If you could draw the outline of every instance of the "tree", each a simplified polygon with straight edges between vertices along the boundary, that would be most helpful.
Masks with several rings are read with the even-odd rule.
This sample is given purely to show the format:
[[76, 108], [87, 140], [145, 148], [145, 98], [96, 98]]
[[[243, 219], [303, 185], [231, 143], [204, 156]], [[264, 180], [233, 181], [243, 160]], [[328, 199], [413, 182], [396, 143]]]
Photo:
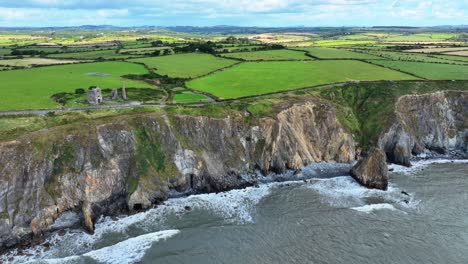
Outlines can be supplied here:
[[156, 41], [151, 42], [151, 45], [154, 47], [158, 47], [163, 46], [164, 43], [160, 40], [156, 40]]

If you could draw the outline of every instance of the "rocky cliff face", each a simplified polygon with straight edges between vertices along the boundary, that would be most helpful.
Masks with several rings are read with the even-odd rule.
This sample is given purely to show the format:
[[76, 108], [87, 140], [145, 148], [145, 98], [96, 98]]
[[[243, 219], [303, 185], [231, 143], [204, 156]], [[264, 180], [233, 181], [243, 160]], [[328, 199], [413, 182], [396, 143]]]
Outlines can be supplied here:
[[407, 95], [399, 98], [396, 104], [395, 111], [396, 116], [395, 121], [388, 131], [382, 135], [379, 141], [379, 145], [386, 153], [389, 160], [394, 163], [409, 166], [411, 157], [422, 154], [435, 155], [444, 155], [453, 157], [468, 158], [468, 91], [445, 91], [430, 94], [420, 95]]
[[84, 224], [89, 231], [93, 231], [95, 219], [102, 214], [113, 214], [134, 209], [143, 209], [172, 195], [184, 193], [220, 191], [255, 183], [255, 179], [243, 176], [257, 170], [264, 172], [281, 172], [287, 169], [296, 170], [309, 163], [325, 161], [352, 162], [355, 158], [356, 144], [351, 135], [344, 130], [338, 122], [333, 108], [313, 100], [283, 106], [274, 118], [248, 119], [240, 115], [220, 119], [200, 116], [167, 115], [158, 113], [133, 115], [75, 125], [68, 125], [30, 134], [15, 141], [0, 143], [0, 234], [0, 246], [4, 247], [13, 245], [33, 234], [39, 235], [44, 231], [51, 229], [51, 224], [64, 212], [72, 210], [82, 213]]
[[[0, 143], [0, 249], [55, 228], [54, 221], [65, 212], [72, 211], [79, 212], [87, 229], [93, 231], [95, 219], [102, 214], [112, 214], [147, 208], [171, 196], [201, 192], [221, 191], [253, 184], [256, 180], [251, 174], [257, 170], [265, 173], [299, 169], [306, 164], [323, 161], [353, 162], [359, 151], [353, 138], [338, 122], [334, 108], [318, 99], [309, 98], [301, 101], [287, 102], [275, 106], [275, 117], [253, 118], [240, 113], [224, 118], [157, 113], [129, 115], [61, 126], [28, 134], [14, 141]], [[468, 142], [468, 92], [447, 91], [424, 95], [410, 95], [399, 98], [396, 106], [394, 123], [381, 136], [377, 147], [383, 150], [389, 160], [399, 164], [409, 165], [410, 157], [426, 152], [457, 155], [467, 158]], [[382, 188], [386, 185], [386, 166], [382, 154], [376, 158], [372, 155], [355, 167], [356, 177], [369, 187]]]
[[386, 161], [386, 156], [384, 152], [378, 148], [374, 148], [362, 159], [354, 166], [350, 172], [351, 176], [357, 181], [363, 185], [369, 188], [381, 189], [382, 190], [387, 190], [388, 186], [388, 167]]

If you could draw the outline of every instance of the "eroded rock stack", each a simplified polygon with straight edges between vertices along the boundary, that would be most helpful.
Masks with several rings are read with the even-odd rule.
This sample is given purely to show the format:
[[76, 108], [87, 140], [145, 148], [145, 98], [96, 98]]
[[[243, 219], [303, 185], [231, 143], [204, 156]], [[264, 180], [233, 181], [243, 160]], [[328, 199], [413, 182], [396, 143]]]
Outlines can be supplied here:
[[388, 184], [388, 168], [386, 160], [386, 156], [384, 152], [378, 148], [374, 148], [362, 159], [353, 167], [350, 173], [353, 178], [360, 183], [365, 186], [369, 188], [381, 189], [382, 190], [387, 190]]

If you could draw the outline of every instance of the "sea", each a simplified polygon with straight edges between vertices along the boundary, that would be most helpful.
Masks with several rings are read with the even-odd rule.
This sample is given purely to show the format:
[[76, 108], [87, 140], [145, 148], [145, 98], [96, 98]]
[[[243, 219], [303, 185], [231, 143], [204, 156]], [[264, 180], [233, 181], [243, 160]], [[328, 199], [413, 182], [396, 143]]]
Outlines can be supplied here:
[[[432, 263], [468, 264], [468, 160], [426, 160], [417, 162], [410, 168], [391, 165], [390, 182], [388, 191], [370, 190], [361, 186], [349, 176], [327, 177], [313, 177], [306, 180], [271, 183], [221, 193], [203, 194], [171, 199], [154, 209], [128, 216], [101, 218], [96, 225], [96, 231], [92, 236], [79, 229], [70, 229], [63, 233], [54, 234], [40, 245], [21, 250], [14, 250], [0, 258], [1, 263], [172, 263], [202, 264], [239, 263], [263, 264], [282, 263], [304, 263], [391, 264]], [[301, 172], [307, 175], [307, 167]]]

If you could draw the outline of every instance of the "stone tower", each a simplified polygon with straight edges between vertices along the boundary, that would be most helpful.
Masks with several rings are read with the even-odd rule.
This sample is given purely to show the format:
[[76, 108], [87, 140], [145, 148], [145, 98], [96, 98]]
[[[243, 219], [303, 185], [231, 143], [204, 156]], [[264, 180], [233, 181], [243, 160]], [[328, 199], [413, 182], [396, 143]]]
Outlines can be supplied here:
[[90, 104], [92, 104], [96, 105], [102, 103], [103, 101], [101, 89], [96, 87], [93, 87], [89, 89], [87, 93], [87, 99]]
[[123, 100], [127, 100], [127, 96], [126, 92], [125, 83], [123, 83], [122, 86], [122, 98]]

